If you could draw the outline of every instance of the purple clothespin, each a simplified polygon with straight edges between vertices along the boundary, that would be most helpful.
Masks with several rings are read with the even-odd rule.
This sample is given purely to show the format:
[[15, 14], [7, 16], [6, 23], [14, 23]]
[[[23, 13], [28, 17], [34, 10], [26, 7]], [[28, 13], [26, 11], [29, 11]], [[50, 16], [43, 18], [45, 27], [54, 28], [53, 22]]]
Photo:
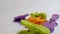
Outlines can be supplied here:
[[57, 26], [56, 20], [60, 17], [59, 16], [58, 14], [53, 14], [51, 19], [48, 21], [44, 23], [44, 27], [45, 26], [50, 29], [51, 33], [54, 31], [54, 27]]
[[13, 21], [16, 22], [20, 23], [19, 22], [24, 19], [25, 21], [25, 17], [29, 15], [30, 14], [26, 14], [24, 15], [23, 15], [15, 17]]

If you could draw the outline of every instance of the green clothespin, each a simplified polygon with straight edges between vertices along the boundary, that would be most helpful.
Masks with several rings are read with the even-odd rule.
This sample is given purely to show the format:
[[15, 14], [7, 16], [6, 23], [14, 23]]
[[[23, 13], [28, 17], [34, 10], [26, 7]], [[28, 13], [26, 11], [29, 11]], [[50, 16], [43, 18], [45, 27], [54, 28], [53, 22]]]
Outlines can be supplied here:
[[30, 16], [37, 18], [36, 17], [42, 16], [43, 19], [46, 19], [47, 17], [46, 13], [44, 12], [40, 13], [36, 12], [35, 13], [31, 13]]
[[26, 20], [21, 20], [21, 24], [22, 24], [29, 29], [28, 34], [38, 34], [36, 33], [43, 34], [50, 34], [50, 30], [44, 26], [42, 25], [37, 25], [30, 22]]

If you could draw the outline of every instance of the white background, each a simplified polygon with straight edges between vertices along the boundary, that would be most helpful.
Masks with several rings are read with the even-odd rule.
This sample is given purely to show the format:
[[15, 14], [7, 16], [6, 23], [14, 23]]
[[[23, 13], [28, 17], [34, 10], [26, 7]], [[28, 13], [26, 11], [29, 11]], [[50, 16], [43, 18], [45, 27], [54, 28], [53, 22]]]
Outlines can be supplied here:
[[[20, 23], [20, 25], [16, 23], [13, 22], [13, 18], [16, 16], [28, 13], [33, 12], [37, 12], [35, 11], [40, 12], [46, 12], [49, 20], [50, 17], [51, 19], [51, 15], [56, 13], [60, 15], [59, 12], [60, 14], [60, 0], [0, 0], [0, 34], [16, 34], [16, 32], [23, 29], [26, 29], [24, 28], [23, 27]], [[59, 24], [55, 29], [55, 31], [51, 34], [60, 34], [60, 20], [59, 22], [60, 18], [57, 22]]]

